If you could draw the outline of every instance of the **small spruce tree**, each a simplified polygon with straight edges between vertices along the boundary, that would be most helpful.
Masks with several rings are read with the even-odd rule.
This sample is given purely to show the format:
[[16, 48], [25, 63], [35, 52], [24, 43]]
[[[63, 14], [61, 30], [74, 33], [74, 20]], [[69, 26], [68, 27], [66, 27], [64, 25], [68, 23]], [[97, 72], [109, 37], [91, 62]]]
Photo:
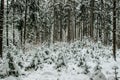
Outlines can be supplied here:
[[8, 76], [10, 76], [10, 75], [18, 77], [19, 75], [18, 71], [16, 69], [14, 64], [14, 60], [10, 53], [8, 52], [7, 56], [8, 62], [9, 71], [8, 72]]

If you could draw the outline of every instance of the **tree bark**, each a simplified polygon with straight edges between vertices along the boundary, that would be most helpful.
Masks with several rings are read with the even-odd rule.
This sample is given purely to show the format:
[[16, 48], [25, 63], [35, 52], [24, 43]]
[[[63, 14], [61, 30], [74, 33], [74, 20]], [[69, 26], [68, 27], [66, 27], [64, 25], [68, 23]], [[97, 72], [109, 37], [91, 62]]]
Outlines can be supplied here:
[[77, 35], [76, 31], [77, 33], [76, 27], [77, 29], [76, 24], [76, 4], [74, 0], [74, 24], [75, 28], [74, 35], [74, 41], [77, 37], [76, 33]]
[[27, 0], [26, 0], [25, 5], [25, 14], [24, 21], [25, 19], [24, 24], [24, 46], [23, 53], [25, 53], [25, 49], [26, 37], [26, 32], [27, 20], [27, 9], [28, 5], [27, 4]]
[[15, 13], [14, 0], [13, 1], [13, 43], [15, 46], [15, 25], [14, 25]]
[[6, 24], [6, 42], [7, 46], [9, 46], [9, 42], [8, 35], [8, 16], [9, 12], [8, 11], [8, 0], [7, 1], [7, 6], [6, 19], [7, 19]]
[[63, 17], [62, 12], [62, 4], [60, 4], [60, 40], [61, 42], [63, 38], [62, 34], [63, 36], [62, 28], [63, 30], [62, 19], [63, 19], [62, 15]]
[[92, 0], [91, 0], [90, 7], [91, 7], [90, 14], [90, 35], [92, 39], [94, 37], [93, 33], [94, 35], [94, 2], [96, 1]]
[[4, 19], [4, 0], [1, 0], [1, 4], [0, 5], [1, 5], [0, 14], [0, 57], [2, 57], [3, 47], [2, 48], [3, 44], [2, 46], [3, 36], [3, 31]]
[[116, 0], [113, 0], [113, 55], [115, 62], [116, 60]]
[[68, 10], [68, 27], [67, 25], [68, 29], [67, 33], [68, 31], [67, 40], [69, 43], [71, 41], [70, 30], [70, 10]]
[[54, 18], [51, 28], [51, 42], [50, 40], [51, 44], [54, 42], [54, 35], [55, 23], [55, 0], [53, 0], [53, 20]]

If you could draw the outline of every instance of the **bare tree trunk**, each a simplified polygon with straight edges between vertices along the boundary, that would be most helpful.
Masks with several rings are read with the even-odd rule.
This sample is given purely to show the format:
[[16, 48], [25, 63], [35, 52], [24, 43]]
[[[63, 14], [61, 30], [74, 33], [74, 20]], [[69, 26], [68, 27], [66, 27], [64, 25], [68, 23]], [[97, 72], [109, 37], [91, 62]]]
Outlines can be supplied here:
[[[13, 6], [13, 43], [15, 46], [15, 27], [14, 23], [15, 13], [15, 7]], [[14, 0], [13, 0], [13, 4], [14, 6], [15, 1], [14, 3]]]
[[74, 0], [74, 21], [75, 29], [74, 34], [74, 38], [75, 40], [77, 38], [76, 31], [77, 33], [76, 28], [76, 5]]
[[[101, 42], [102, 40], [102, 28], [103, 20], [103, 16], [101, 15], [100, 23], [99, 32], [99, 38]], [[103, 0], [101, 0], [101, 14], [104, 12], [102, 10], [104, 9], [104, 5]]]
[[53, 0], [53, 18], [54, 20], [52, 24], [51, 31], [51, 42], [50, 40], [51, 44], [54, 42], [54, 35], [55, 23], [55, 0]]
[[3, 47], [2, 48], [3, 35], [3, 31], [4, 19], [4, 0], [1, 0], [1, 4], [0, 5], [1, 5], [0, 14], [0, 57], [2, 57]]
[[68, 31], [67, 40], [69, 43], [71, 41], [70, 30], [70, 10], [68, 10], [68, 27], [67, 25], [68, 29], [67, 33]]
[[51, 43], [53, 43], [53, 39], [54, 33], [54, 24], [52, 24], [51, 33]]
[[81, 32], [79, 31], [81, 30], [80, 25], [80, 20], [79, 22], [78, 29], [79, 27], [78, 35], [78, 39], [80, 39]]
[[83, 40], [86, 35], [86, 27], [85, 22], [87, 21], [83, 20]]
[[[36, 38], [35, 36], [36, 40], [37, 41], [35, 41], [37, 45], [39, 42], [39, 38], [40, 40], [39, 35], [39, 30], [37, 26], [35, 26]], [[36, 22], [36, 24], [37, 24], [37, 23]]]
[[116, 60], [116, 0], [113, 0], [113, 55], [115, 62]]
[[81, 42], [83, 39], [83, 20], [81, 23]]
[[9, 12], [8, 11], [8, 0], [7, 1], [7, 6], [6, 19], [7, 19], [6, 24], [6, 42], [7, 46], [9, 46], [9, 42], [8, 35], [8, 16]]
[[59, 22], [60, 26], [60, 41], [63, 41], [63, 37], [62, 34], [63, 36], [62, 28], [63, 30], [62, 18], [63, 20], [62, 9], [62, 3], [60, 3], [60, 24]]
[[91, 7], [90, 14], [90, 35], [92, 39], [94, 37], [93, 33], [94, 35], [94, 2], [96, 1], [92, 0], [91, 0], [90, 7]]
[[[20, 23], [22, 24], [22, 26], [20, 26], [20, 34], [21, 46], [22, 48], [23, 41], [23, 21], [22, 19]], [[21, 15], [22, 18], [22, 11], [20, 15]]]
[[60, 41], [62, 41], [62, 36], [63, 38], [62, 34], [62, 30], [63, 26], [62, 25], [62, 15], [60, 18]]
[[25, 16], [24, 20], [25, 18], [24, 25], [24, 51], [23, 51], [25, 54], [25, 49], [26, 37], [26, 32], [27, 20], [27, 9], [28, 5], [27, 4], [27, 0], [26, 0], [25, 5]]

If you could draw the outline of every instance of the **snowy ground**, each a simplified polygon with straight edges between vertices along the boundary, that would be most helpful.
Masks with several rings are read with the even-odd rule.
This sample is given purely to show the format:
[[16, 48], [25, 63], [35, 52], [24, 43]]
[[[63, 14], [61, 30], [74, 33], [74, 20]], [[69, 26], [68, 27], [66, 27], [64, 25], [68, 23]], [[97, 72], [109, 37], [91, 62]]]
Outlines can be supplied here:
[[[112, 55], [112, 48], [110, 47], [106, 47], [101, 45], [101, 43], [93, 43], [89, 41], [82, 42], [78, 41], [75, 42], [70, 44], [66, 43], [57, 43], [50, 46], [49, 45], [37, 46], [36, 46], [27, 45], [27, 49], [26, 53], [24, 54], [23, 55], [21, 51], [15, 51], [19, 53], [20, 54], [16, 54], [12, 55], [14, 59], [14, 61], [16, 68], [20, 75], [19, 77], [13, 77], [12, 75], [4, 78], [1, 78], [0, 80], [115, 80], [114, 77], [115, 73], [114, 72], [114, 67], [118, 67], [117, 71], [118, 73], [118, 75], [116, 76], [120, 77], [120, 59], [119, 50], [117, 50], [117, 62], [114, 61]], [[7, 72], [9, 70], [5, 69], [8, 67], [3, 67], [6, 60], [2, 60], [4, 61], [0, 64], [2, 71], [1, 69], [1, 73], [6, 71]], [[21, 62], [22, 67], [18, 66], [18, 63]], [[29, 49], [28, 47], [29, 46]], [[33, 65], [35, 66], [32, 66]]]

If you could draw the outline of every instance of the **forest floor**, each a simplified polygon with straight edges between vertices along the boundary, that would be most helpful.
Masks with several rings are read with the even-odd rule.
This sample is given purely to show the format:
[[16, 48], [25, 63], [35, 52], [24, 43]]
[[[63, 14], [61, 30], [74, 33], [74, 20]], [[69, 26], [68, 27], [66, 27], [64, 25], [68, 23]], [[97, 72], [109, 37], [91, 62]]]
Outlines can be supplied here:
[[[117, 50], [117, 61], [115, 62], [112, 55], [112, 47], [108, 46], [107, 47], [102, 45], [100, 42], [96, 43], [89, 41], [88, 40], [83, 42], [77, 41], [73, 43], [67, 44], [69, 43], [56, 43], [52, 45], [44, 44], [46, 45], [40, 46], [35, 46], [28, 44], [27, 47], [30, 47], [26, 50], [28, 51], [24, 54], [20, 51], [22, 50], [16, 50], [17, 53], [12, 54], [13, 58], [14, 58], [15, 70], [18, 71], [19, 75], [19, 77], [14, 77], [14, 75], [7, 76], [4, 78], [0, 78], [0, 80], [116, 80], [114, 79], [115, 75], [115, 68], [118, 73], [117, 76], [120, 77], [120, 50]], [[1, 74], [3, 69], [3, 73], [7, 72], [9, 70], [5, 69], [9, 67], [4, 67], [7, 64], [3, 64], [7, 61], [5, 59], [1, 62], [0, 66], [2, 66], [1, 69]], [[21, 63], [21, 65], [18, 65], [18, 63]]]

